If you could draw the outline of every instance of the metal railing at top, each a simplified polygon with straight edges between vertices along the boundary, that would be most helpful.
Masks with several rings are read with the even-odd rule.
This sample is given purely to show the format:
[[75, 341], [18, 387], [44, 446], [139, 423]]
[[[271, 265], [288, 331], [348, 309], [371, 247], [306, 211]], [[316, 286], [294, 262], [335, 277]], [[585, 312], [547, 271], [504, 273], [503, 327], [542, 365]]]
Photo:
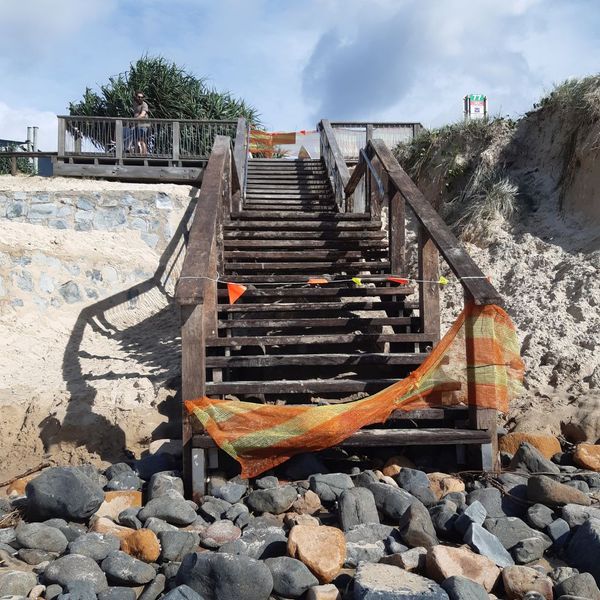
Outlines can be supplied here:
[[372, 139], [381, 139], [392, 150], [399, 142], [405, 142], [414, 138], [422, 128], [421, 123], [381, 122], [370, 123], [364, 122], [330, 122], [332, 127], [339, 147], [345, 159], [350, 162], [358, 160], [361, 149], [365, 148], [368, 141]]
[[183, 160], [208, 160], [216, 136], [225, 135], [235, 139], [237, 120], [191, 120], [145, 119], [141, 120], [121, 118], [69, 116], [59, 116], [58, 139], [58, 157], [77, 156], [99, 158], [145, 158], [166, 159], [174, 161]]

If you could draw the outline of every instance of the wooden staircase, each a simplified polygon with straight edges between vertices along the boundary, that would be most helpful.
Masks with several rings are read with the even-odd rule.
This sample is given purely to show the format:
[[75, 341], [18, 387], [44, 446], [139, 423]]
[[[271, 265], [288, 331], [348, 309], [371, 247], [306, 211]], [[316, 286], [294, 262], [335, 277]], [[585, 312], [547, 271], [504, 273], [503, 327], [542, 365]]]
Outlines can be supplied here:
[[[429, 282], [437, 278], [438, 250], [463, 280], [467, 297], [483, 303], [500, 303], [496, 293], [382, 143], [371, 142], [351, 177], [326, 122], [322, 122], [322, 160], [246, 159], [244, 132], [240, 126], [233, 151], [228, 138], [217, 138], [205, 175], [192, 228], [185, 261], [176, 296], [182, 308], [182, 388], [184, 400], [205, 395], [267, 403], [332, 403], [365, 397], [403, 379], [421, 363], [440, 336], [438, 284], [425, 283], [412, 286], [389, 282], [388, 277], [404, 268], [404, 203], [410, 205], [422, 226], [419, 238], [419, 279]], [[343, 445], [391, 447], [410, 444], [468, 444], [481, 447], [481, 465], [492, 469], [495, 461], [495, 411], [485, 411], [471, 406], [393, 414], [385, 428], [367, 428], [349, 437]], [[193, 430], [184, 412], [184, 467], [191, 493], [202, 496], [208, 469], [217, 465], [218, 455], [210, 436]], [[352, 212], [350, 199], [362, 179], [365, 191], [365, 212]], [[249, 288], [236, 303], [230, 305], [225, 282], [240, 283]], [[379, 218], [386, 198], [390, 202], [386, 227]], [[307, 283], [311, 278], [328, 279], [325, 285]], [[381, 174], [389, 185], [382, 195]], [[380, 174], [374, 169], [371, 159], [377, 159]], [[348, 199], [341, 207], [339, 197]], [[414, 427], [420, 419], [424, 427]]]

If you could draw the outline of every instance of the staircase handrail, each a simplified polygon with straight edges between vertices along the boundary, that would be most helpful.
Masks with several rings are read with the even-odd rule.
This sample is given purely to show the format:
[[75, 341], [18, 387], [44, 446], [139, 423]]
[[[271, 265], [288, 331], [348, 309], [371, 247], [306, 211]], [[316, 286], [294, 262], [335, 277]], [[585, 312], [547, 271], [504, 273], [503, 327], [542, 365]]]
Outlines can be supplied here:
[[327, 172], [332, 184], [338, 210], [342, 212], [346, 212], [346, 199], [344, 191], [350, 178], [349, 170], [338, 144], [332, 127], [328, 120], [324, 119], [319, 122], [318, 127], [320, 134], [320, 154], [324, 162]]

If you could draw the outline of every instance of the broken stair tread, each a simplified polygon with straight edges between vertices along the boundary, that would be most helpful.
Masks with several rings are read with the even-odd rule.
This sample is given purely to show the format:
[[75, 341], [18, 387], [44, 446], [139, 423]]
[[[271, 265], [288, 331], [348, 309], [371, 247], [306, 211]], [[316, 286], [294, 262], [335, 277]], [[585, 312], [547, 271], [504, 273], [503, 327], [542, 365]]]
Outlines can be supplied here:
[[383, 378], [374, 380], [362, 379], [317, 379], [264, 381], [206, 382], [206, 394], [254, 394], [259, 393], [266, 394], [331, 393], [377, 392], [402, 380], [400, 379]]
[[416, 318], [408, 317], [341, 317], [337, 318], [301, 318], [279, 319], [242, 319], [218, 320], [218, 327], [225, 329], [264, 328], [327, 327], [354, 327], [358, 328], [378, 326], [411, 325], [416, 322]]
[[340, 353], [320, 354], [266, 355], [243, 355], [219, 357], [206, 356], [206, 367], [223, 368], [227, 367], [234, 368], [283, 366], [350, 366], [373, 365], [420, 365], [427, 357], [428, 353], [405, 353], [399, 354], [377, 353], [368, 353], [358, 354]]
[[433, 343], [432, 335], [423, 333], [403, 333], [399, 334], [391, 333], [350, 333], [346, 334], [325, 334], [269, 336], [243, 336], [221, 337], [210, 337], [206, 339], [206, 347], [262, 346], [274, 346], [320, 344], [336, 345], [343, 344], [380, 343], [386, 342], [405, 343]]

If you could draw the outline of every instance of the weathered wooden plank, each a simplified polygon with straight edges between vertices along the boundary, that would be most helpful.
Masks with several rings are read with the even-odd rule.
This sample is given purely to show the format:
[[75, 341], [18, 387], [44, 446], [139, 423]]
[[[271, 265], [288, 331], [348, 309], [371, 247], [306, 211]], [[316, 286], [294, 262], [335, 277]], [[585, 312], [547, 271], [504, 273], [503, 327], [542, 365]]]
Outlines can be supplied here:
[[405, 200], [399, 192], [391, 193], [388, 188], [388, 197], [390, 198], [389, 219], [389, 253], [392, 273], [399, 274], [405, 273], [405, 241], [406, 237], [405, 224]]
[[[342, 231], [334, 229], [328, 229], [326, 230], [298, 231], [286, 232], [285, 239], [308, 240], [312, 239], [333, 240], [347, 240], [351, 239], [358, 240], [380, 240], [385, 238], [385, 233], [379, 230], [367, 231]], [[230, 230], [225, 230], [224, 234], [227, 239], [248, 239], [250, 238], [258, 240], [263, 239], [267, 240], [276, 239], [282, 239], [282, 233], [278, 231], [261, 230], [257, 231], [239, 231], [234, 228]]]
[[371, 217], [369, 213], [342, 213], [320, 212], [307, 212], [300, 214], [291, 214], [285, 210], [274, 212], [266, 212], [244, 209], [237, 217], [242, 220], [263, 219], [270, 221], [289, 218], [297, 222], [298, 220], [305, 221], [333, 221], [340, 222], [363, 221], [370, 221]]
[[241, 263], [233, 262], [227, 262], [225, 272], [244, 271], [270, 271], [268, 272], [291, 270], [301, 271], [309, 273], [325, 273], [332, 270], [355, 271], [375, 270], [380, 271], [389, 271], [390, 263], [386, 261], [354, 262], [350, 262], [342, 260], [334, 260], [326, 262], [246, 262]]
[[313, 222], [309, 221], [303, 222], [293, 220], [287, 221], [276, 220], [270, 221], [250, 221], [225, 222], [225, 228], [230, 231], [233, 230], [248, 229], [267, 230], [283, 231], [304, 231], [308, 230], [319, 231], [335, 231], [352, 230], [362, 232], [365, 230], [380, 230], [381, 225], [381, 221], [339, 222]]
[[422, 323], [423, 332], [433, 335], [436, 342], [440, 339], [440, 310], [439, 285], [437, 282], [439, 278], [439, 261], [438, 252], [431, 238], [422, 226], [420, 226], [418, 237], [418, 269], [420, 282], [419, 283], [419, 292], [420, 312]]
[[[386, 287], [373, 288], [371, 287], [336, 287], [329, 284], [322, 287], [290, 288], [276, 289], [267, 287], [260, 289], [250, 289], [245, 292], [244, 297], [249, 298], [265, 297], [274, 298], [300, 298], [357, 297], [407, 296], [415, 292], [414, 288], [408, 286]], [[218, 291], [219, 298], [227, 298], [228, 291], [224, 289]]]
[[373, 393], [379, 391], [402, 380], [382, 378], [373, 380], [352, 380], [348, 379], [312, 380], [245, 381], [210, 383], [206, 384], [207, 394], [286, 394], [309, 393], [349, 393], [364, 392]]
[[[258, 261], [278, 259], [276, 260], [295, 260], [310, 261], [324, 259], [336, 260], [343, 259], [359, 259], [364, 257], [370, 251], [366, 250], [316, 250], [312, 249], [308, 250], [285, 251], [275, 248], [268, 250], [262, 249], [258, 251], [226, 250], [225, 254], [225, 258], [235, 261], [246, 259], [254, 259]], [[381, 253], [385, 251], [380, 249], [375, 252]]]
[[[266, 240], [260, 243], [261, 249], [270, 248], [306, 248], [315, 249], [328, 248], [332, 251], [338, 250], [343, 252], [343, 248], [352, 249], [363, 249], [363, 251], [386, 251], [388, 246], [385, 240], [314, 240], [276, 239], [278, 240]], [[248, 240], [226, 240], [225, 245], [226, 248], [257, 248], [256, 242]]]
[[196, 167], [139, 166], [131, 165], [100, 165], [67, 163], [58, 160], [54, 165], [53, 172], [55, 176], [74, 177], [93, 177], [134, 181], [146, 180], [173, 183], [184, 183], [190, 185], [199, 185], [202, 179], [203, 169]]
[[359, 310], [363, 311], [368, 310], [398, 310], [404, 308], [418, 308], [418, 303], [398, 302], [362, 301], [343, 301], [345, 302], [280, 303], [256, 304], [220, 304], [218, 310], [224, 312], [242, 312], [246, 313], [257, 312], [271, 312], [275, 313], [290, 312], [304, 312], [333, 311], [337, 314], [345, 310], [355, 311]]
[[362, 328], [372, 326], [383, 326], [410, 325], [415, 323], [415, 319], [408, 317], [341, 317], [337, 318], [295, 318], [285, 319], [243, 319], [219, 321], [219, 329], [229, 329], [262, 328], [272, 329], [306, 327], [314, 328], [319, 327], [343, 327]]

